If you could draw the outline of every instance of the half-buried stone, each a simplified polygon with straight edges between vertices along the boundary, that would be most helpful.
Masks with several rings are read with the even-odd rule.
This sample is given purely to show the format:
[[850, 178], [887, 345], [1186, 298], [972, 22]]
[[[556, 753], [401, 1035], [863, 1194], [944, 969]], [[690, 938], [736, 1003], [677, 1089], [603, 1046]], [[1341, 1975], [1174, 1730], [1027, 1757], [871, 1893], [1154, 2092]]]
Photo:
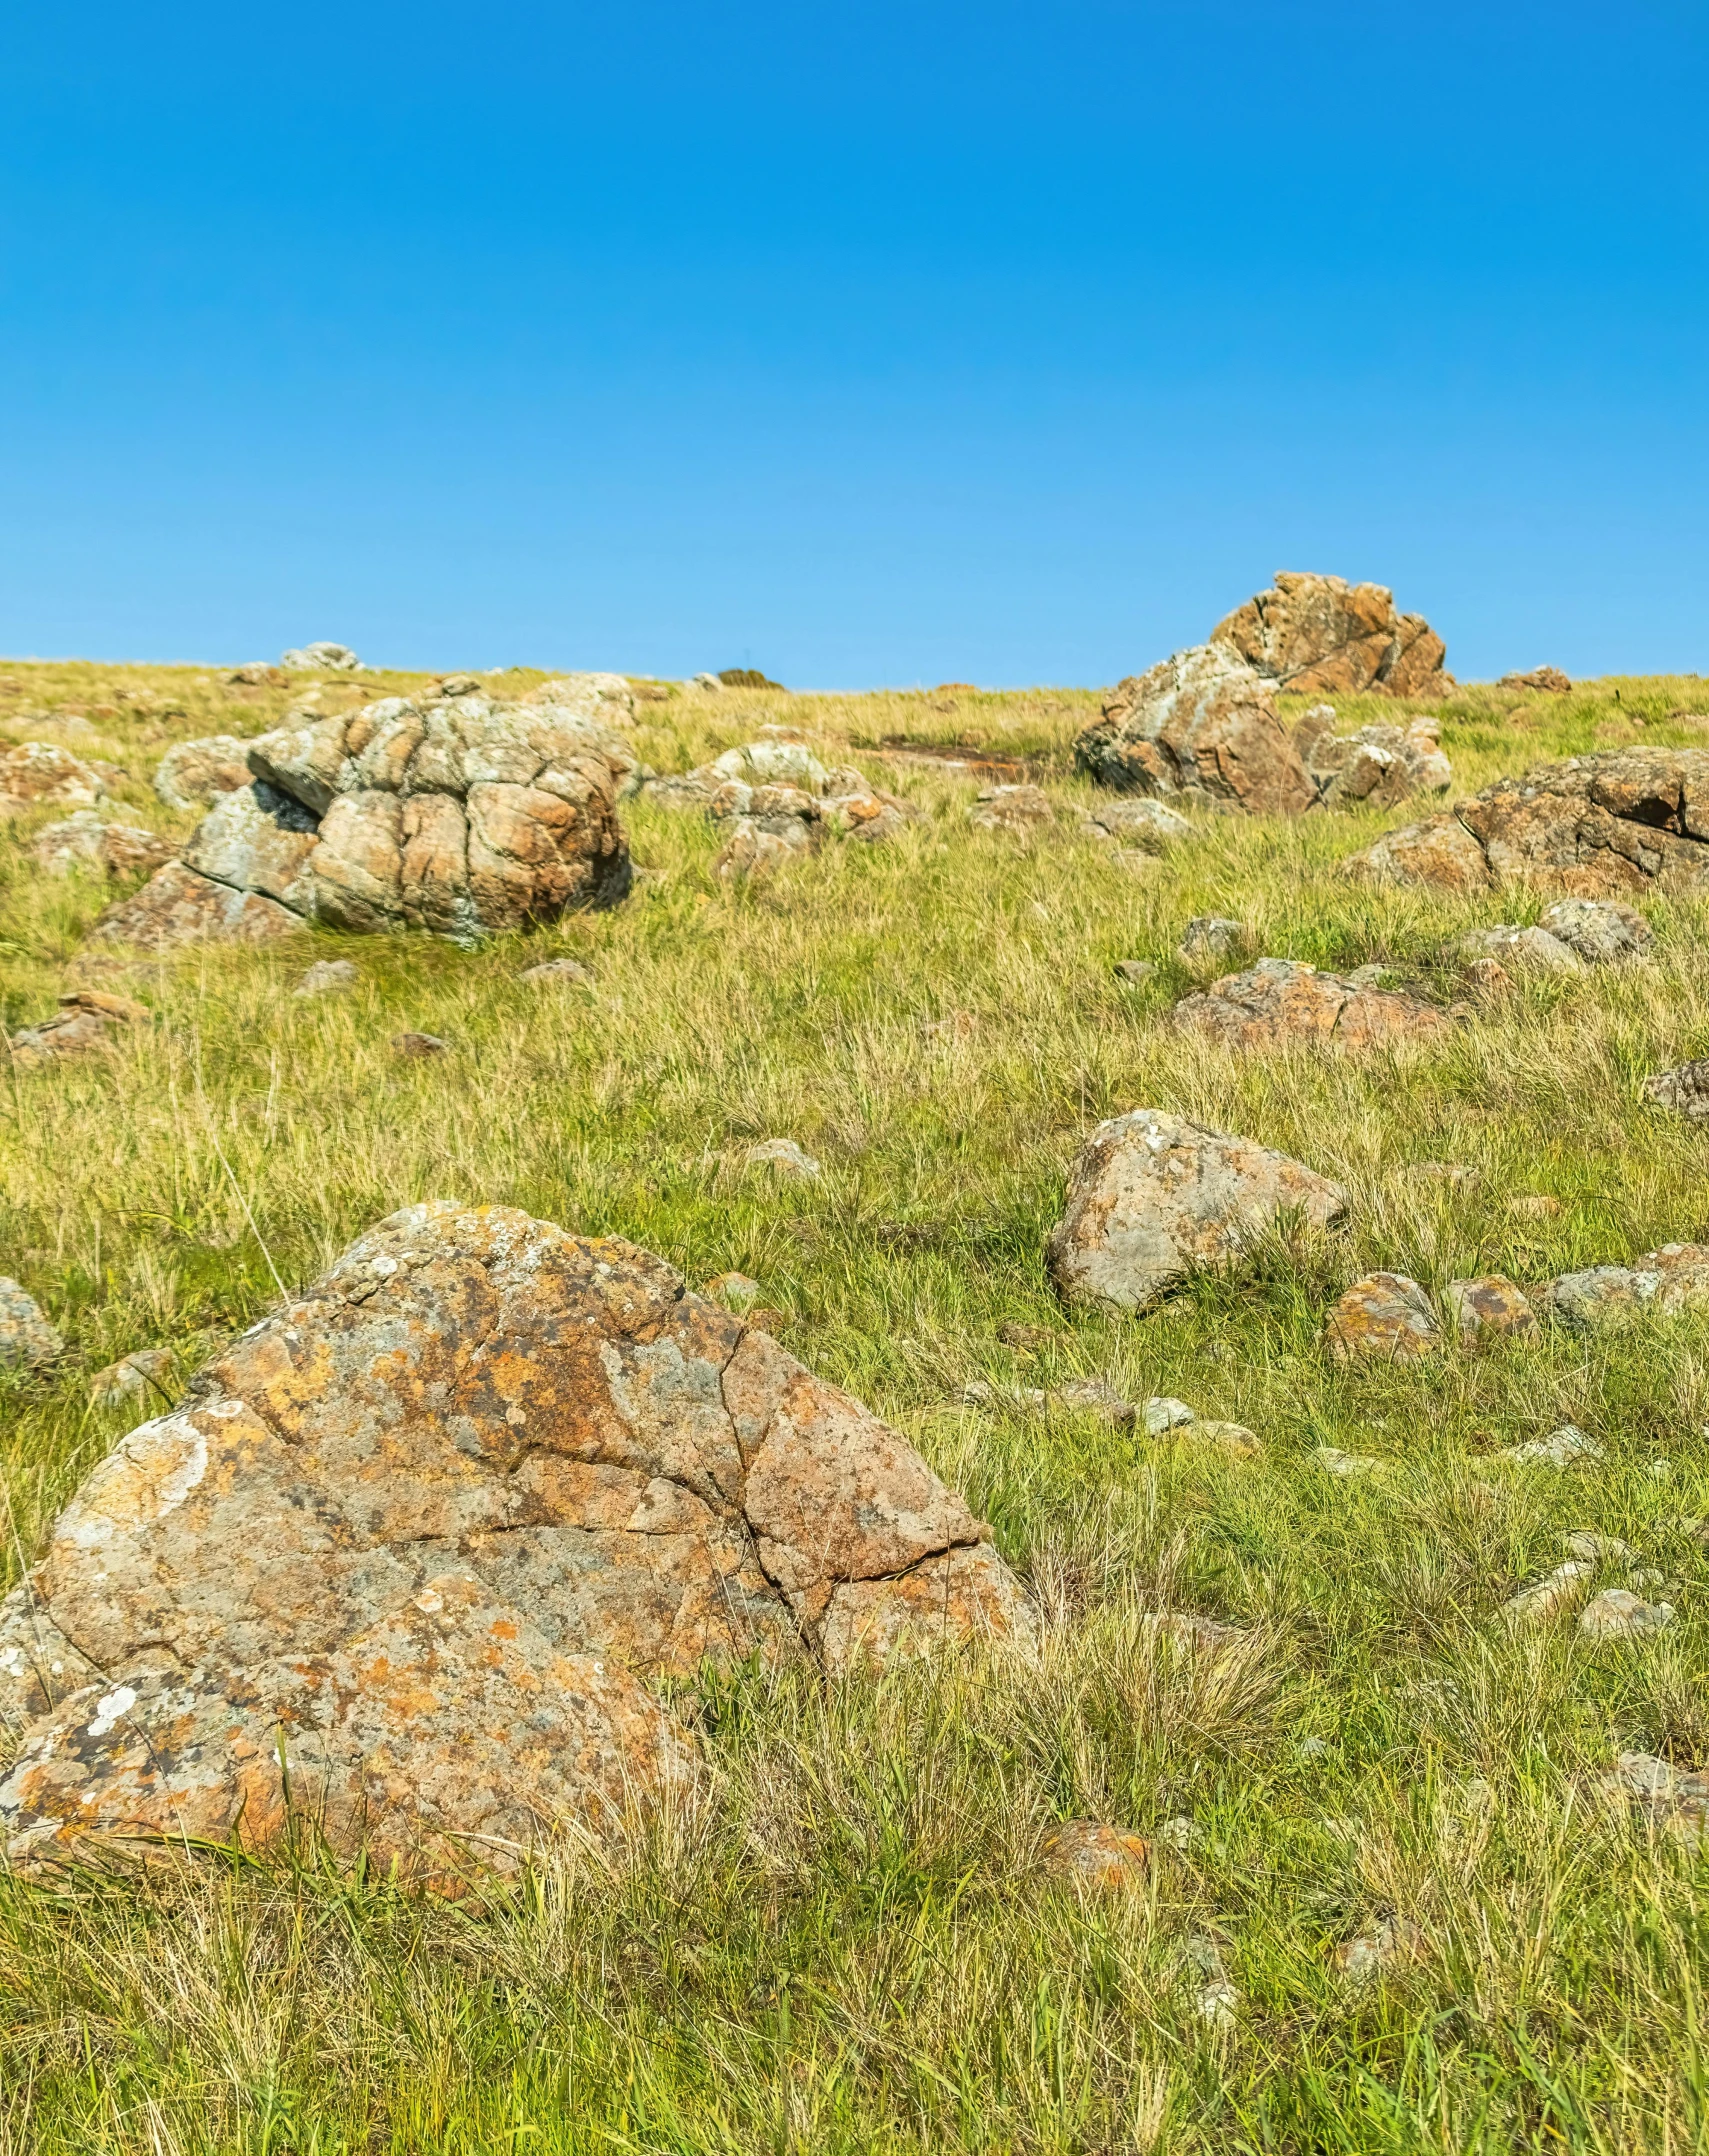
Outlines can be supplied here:
[[513, 1862], [567, 1818], [596, 1830], [692, 1773], [696, 1747], [652, 1686], [714, 1664], [810, 1657], [836, 1672], [979, 1634], [1031, 1641], [1030, 1606], [975, 1516], [899, 1436], [737, 1316], [697, 1296], [660, 1260], [622, 1241], [588, 1241], [515, 1211], [432, 1204], [400, 1211], [356, 1242], [322, 1279], [204, 1368], [175, 1412], [136, 1428], [92, 1473], [58, 1522], [43, 1560], [0, 1608], [0, 1717], [22, 1735], [0, 1802], [13, 1861], [36, 1864], [132, 1841], [274, 1842], [296, 1808], [345, 1851], [361, 1845], [419, 1877]]
[[1363, 1048], [1442, 1037], [1452, 1025], [1447, 1012], [1409, 993], [1356, 984], [1294, 960], [1265, 958], [1249, 970], [1220, 978], [1206, 991], [1186, 997], [1174, 1007], [1173, 1022], [1180, 1028], [1203, 1032], [1227, 1046], [1275, 1049], [1297, 1043]]

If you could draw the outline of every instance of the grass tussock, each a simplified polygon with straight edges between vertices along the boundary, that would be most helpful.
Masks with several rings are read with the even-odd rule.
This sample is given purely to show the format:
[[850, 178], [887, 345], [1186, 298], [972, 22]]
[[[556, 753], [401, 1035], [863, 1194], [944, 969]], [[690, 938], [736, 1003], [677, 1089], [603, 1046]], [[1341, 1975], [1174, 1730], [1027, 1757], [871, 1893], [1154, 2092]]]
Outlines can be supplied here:
[[[0, 1379], [10, 1574], [132, 1414], [90, 1404], [90, 1373], [136, 1347], [170, 1345], [182, 1374], [384, 1212], [434, 1194], [507, 1204], [661, 1251], [694, 1282], [731, 1267], [757, 1277], [797, 1353], [884, 1412], [990, 1519], [1045, 1615], [1041, 1668], [972, 1655], [862, 1683], [712, 1671], [684, 1694], [714, 1770], [697, 1799], [613, 1848], [567, 1845], [520, 1886], [457, 1905], [414, 1899], [315, 1854], [0, 1888], [0, 2151], [200, 2156], [205, 2152], [992, 2151], [1680, 2152], [1706, 2146], [1701, 1860], [1612, 1807], [1595, 1778], [1625, 1746], [1708, 1765], [1709, 1339], [1691, 1322], [1372, 1369], [1334, 1366], [1320, 1348], [1324, 1307], [1361, 1270], [1536, 1279], [1709, 1233], [1703, 1136], [1645, 1108], [1642, 1076], [1709, 1048], [1701, 907], [1657, 900], [1653, 963], [1525, 984], [1427, 1052], [1232, 1057], [1167, 1029], [1169, 1003], [1208, 974], [1173, 955], [1188, 917], [1236, 915], [1262, 950], [1344, 968], [1376, 959], [1451, 995], [1465, 926], [1535, 916], [1542, 895], [1468, 901], [1358, 886], [1341, 864], [1397, 816], [1327, 815], [1284, 825], [1200, 816], [1195, 837], [1137, 875], [1077, 831], [1070, 742], [1097, 702], [1079, 692], [798, 697], [743, 691], [646, 702], [633, 732], [647, 763], [672, 771], [781, 722], [908, 791], [928, 813], [886, 849], [839, 848], [758, 890], [719, 882], [709, 828], [638, 802], [626, 812], [642, 884], [624, 909], [481, 950], [316, 936], [292, 951], [190, 954], [125, 977], [156, 1015], [105, 1055], [0, 1092], [0, 1267], [36, 1294], [70, 1341], [52, 1372]], [[1350, 1222], [1332, 1238], [1278, 1238], [1237, 1275], [1206, 1275], [1143, 1323], [1063, 1313], [1040, 1264], [1068, 1162], [1092, 1121], [1145, 1103], [1284, 1147], [1348, 1185]], [[196, 670], [17, 666], [0, 670], [0, 738], [53, 740], [124, 767], [120, 808], [163, 832], [187, 831], [147, 787], [170, 740], [273, 724], [302, 685], [246, 688]], [[1554, 756], [1634, 741], [1709, 741], [1702, 682], [1593, 683], [1564, 698], [1466, 690], [1442, 714], [1461, 789]], [[1661, 1639], [1623, 1650], [1498, 1615], [1581, 1528], [1631, 1542], [1680, 1613]], [[45, 1013], [110, 889], [30, 863], [37, 811], [0, 837], [0, 994], [10, 1026]], [[1063, 820], [1032, 842], [968, 828], [974, 780], [881, 755], [894, 740], [977, 747], [1025, 762], [1052, 786]], [[1265, 1447], [1253, 1462], [1026, 1401], [1079, 1374], [1249, 1425]], [[1040, 1856], [1053, 1824], [1092, 1814], [1154, 1838], [1147, 1886], [1113, 1901], [1051, 1883]], [[1157, 1643], [1141, 1619], [1162, 1607], [1245, 1626], [1248, 1643], [1208, 1660]], [[1568, 1420], [1599, 1439], [1601, 1459], [1561, 1472], [1503, 1466], [1492, 1455]], [[1334, 1948], [1395, 1919], [1417, 1927], [1418, 1949], [1363, 1986], [1337, 1971]], [[790, 1135], [825, 1164], [811, 1185], [743, 1170], [749, 1143]], [[315, 956], [356, 960], [354, 993], [302, 1002], [288, 991]], [[515, 976], [556, 951], [589, 965], [593, 988], [539, 993]], [[322, 686], [320, 709], [419, 685], [402, 676]], [[452, 1044], [437, 1062], [402, 1063], [388, 1045], [407, 1026]], [[1357, 1480], [1325, 1473], [1321, 1446], [1375, 1460]], [[1111, 973], [1126, 956], [1161, 962], [1137, 991]]]

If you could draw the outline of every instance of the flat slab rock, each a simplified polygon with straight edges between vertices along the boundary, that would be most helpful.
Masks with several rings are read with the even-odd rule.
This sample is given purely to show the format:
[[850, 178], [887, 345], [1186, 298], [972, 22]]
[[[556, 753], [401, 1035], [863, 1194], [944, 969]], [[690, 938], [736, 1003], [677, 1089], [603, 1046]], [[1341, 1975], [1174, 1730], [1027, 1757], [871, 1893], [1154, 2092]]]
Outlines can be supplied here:
[[1221, 978], [1203, 992], [1183, 998], [1173, 1009], [1173, 1023], [1182, 1029], [1203, 1032], [1227, 1046], [1270, 1049], [1295, 1044], [1333, 1045], [1357, 1049], [1439, 1038], [1449, 1032], [1452, 1022], [1444, 1010], [1410, 994], [1358, 985], [1298, 961], [1266, 958], [1249, 970]]
[[1098, 1125], [1070, 1171], [1065, 1213], [1047, 1241], [1047, 1263], [1058, 1288], [1067, 1301], [1143, 1311], [1161, 1298], [1193, 1269], [1228, 1264], [1272, 1228], [1283, 1212], [1297, 1213], [1312, 1227], [1327, 1227], [1346, 1210], [1342, 1187], [1282, 1153], [1157, 1110], [1139, 1109]]
[[1689, 891], [1709, 877], [1709, 750], [1636, 748], [1574, 758], [1494, 783], [1450, 812], [1386, 835], [1349, 864], [1352, 870], [1379, 882], [1422, 883], [1448, 889], [1491, 890], [1512, 883], [1540, 884], [1579, 898], [1613, 898], [1648, 889]]
[[340, 1849], [362, 1845], [428, 1879], [510, 1862], [567, 1817], [598, 1827], [694, 1773], [695, 1745], [649, 1683], [714, 1663], [808, 1655], [839, 1671], [978, 1633], [1031, 1641], [1030, 1607], [977, 1520], [899, 1436], [740, 1318], [689, 1292], [667, 1264], [622, 1241], [588, 1241], [515, 1211], [432, 1204], [401, 1211], [358, 1240], [321, 1280], [203, 1369], [176, 1411], [136, 1428], [85, 1480], [28, 1580], [0, 1608], [0, 1717], [21, 1734], [0, 1804], [13, 1862], [41, 1863], [135, 1839], [271, 1842], [287, 1823], [286, 1783]]

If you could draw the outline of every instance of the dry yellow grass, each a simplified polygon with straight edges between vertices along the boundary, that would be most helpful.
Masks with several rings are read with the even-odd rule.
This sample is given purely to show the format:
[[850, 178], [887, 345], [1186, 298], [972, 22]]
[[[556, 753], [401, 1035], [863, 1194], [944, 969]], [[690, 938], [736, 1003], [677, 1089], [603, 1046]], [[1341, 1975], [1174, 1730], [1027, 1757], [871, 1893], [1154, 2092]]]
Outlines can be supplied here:
[[[1699, 1866], [1686, 1849], [1639, 1833], [1593, 1787], [1622, 1745], [1709, 1762], [1706, 1340], [1692, 1324], [1374, 1370], [1332, 1367], [1318, 1346], [1324, 1306], [1361, 1269], [1544, 1276], [1709, 1232], [1703, 1136], [1644, 1108], [1642, 1075], [1709, 1047], [1701, 907], [1657, 902], [1654, 964], [1526, 985], [1436, 1048], [1364, 1058], [1229, 1055], [1166, 1030], [1188, 916], [1236, 914], [1266, 950], [1346, 967], [1381, 957], [1446, 988], [1457, 930], [1531, 905], [1372, 892], [1339, 872], [1386, 818], [1323, 815], [1289, 825], [1207, 818], [1149, 874], [1129, 874], [1064, 818], [1031, 843], [967, 828], [972, 782], [873, 755], [888, 736], [973, 742], [1036, 761], [1065, 811], [1079, 797], [1067, 746], [1096, 703], [1083, 693], [813, 698], [734, 692], [645, 704], [634, 736], [649, 764], [676, 770], [779, 719], [910, 791], [930, 813], [887, 849], [838, 848], [757, 891], [713, 878], [709, 829], [642, 803], [627, 811], [642, 887], [622, 910], [486, 949], [314, 936], [295, 951], [192, 954], [130, 977], [156, 1018], [105, 1058], [12, 1080], [0, 1145], [0, 1256], [70, 1336], [65, 1365], [0, 1392], [15, 1564], [128, 1417], [89, 1404], [88, 1373], [134, 1347], [171, 1344], [184, 1369], [383, 1212], [432, 1194], [504, 1203], [662, 1251], [694, 1281], [733, 1266], [759, 1278], [802, 1357], [872, 1400], [987, 1512], [1050, 1619], [1042, 1673], [974, 1660], [826, 1690], [800, 1677], [710, 1676], [690, 1702], [721, 1775], [700, 1808], [615, 1851], [568, 1848], [522, 1890], [471, 1910], [416, 1903], [308, 1860], [44, 1889], [0, 1880], [0, 2149], [21, 2151], [964, 2150], [1669, 2150], [1704, 2146]], [[1077, 1139], [1097, 1117], [1147, 1103], [1288, 1148], [1352, 1189], [1348, 1229], [1194, 1288], [1147, 1322], [1064, 1316], [1045, 1285], [1040, 1252]], [[0, 671], [0, 737], [54, 740], [125, 766], [124, 808], [170, 831], [147, 777], [170, 739], [262, 729], [293, 692], [235, 690], [209, 671], [8, 665]], [[1681, 719], [1709, 690], [1690, 680], [1594, 684], [1565, 699], [1467, 691], [1443, 727], [1461, 786], [1591, 745], [1709, 738]], [[1673, 1583], [1680, 1622], [1643, 1648], [1592, 1650], [1566, 1625], [1516, 1635], [1496, 1611], [1581, 1526], [1625, 1537]], [[36, 871], [23, 850], [42, 813], [0, 838], [0, 984], [10, 1025], [44, 1015], [107, 892]], [[1250, 1465], [1022, 1405], [964, 1406], [967, 1380], [1040, 1387], [1081, 1372], [1249, 1424], [1266, 1446]], [[1051, 1821], [1082, 1813], [1194, 1831], [1130, 1903], [1085, 1903], [1040, 1881], [1037, 1850]], [[1215, 1675], [1149, 1648], [1135, 1617], [1160, 1601], [1252, 1627], [1254, 1646]], [[1423, 1928], [1423, 1957], [1362, 1989], [1336, 1975], [1331, 1950], [1392, 1910]], [[1571, 1419], [1605, 1444], [1596, 1466], [1515, 1475], [1486, 1455]], [[811, 1187], [742, 1171], [748, 1143], [791, 1135], [826, 1164]], [[356, 961], [357, 991], [305, 1003], [287, 991], [312, 956]], [[518, 970], [560, 950], [592, 968], [592, 989], [530, 990]], [[446, 1037], [447, 1058], [402, 1064], [387, 1044], [406, 1025]], [[1209, 1955], [1239, 1995], [1225, 2023], [1200, 2013]], [[1357, 1483], [1322, 1473], [1324, 1443], [1385, 1463]], [[1478, 1171], [1457, 1188], [1404, 1172], [1433, 1159]], [[1111, 974], [1127, 956], [1163, 961], [1140, 991]], [[1554, 1218], [1516, 1216], [1514, 1192], [1557, 1196]], [[328, 684], [323, 705], [416, 682]]]

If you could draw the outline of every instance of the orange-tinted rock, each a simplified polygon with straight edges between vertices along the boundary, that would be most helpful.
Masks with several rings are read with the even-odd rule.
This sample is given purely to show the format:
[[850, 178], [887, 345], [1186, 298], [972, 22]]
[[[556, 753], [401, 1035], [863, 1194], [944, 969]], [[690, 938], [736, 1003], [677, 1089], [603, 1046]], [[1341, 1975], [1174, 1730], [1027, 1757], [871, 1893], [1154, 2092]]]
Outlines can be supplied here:
[[1558, 694], [1570, 693], [1572, 686], [1570, 678], [1560, 669], [1545, 665], [1529, 671], [1510, 673], [1501, 677], [1497, 685], [1503, 689]]
[[1122, 1891], [1143, 1885], [1150, 1871], [1151, 1845], [1139, 1834], [1095, 1820], [1084, 1819], [1067, 1822], [1047, 1835], [1043, 1848], [1046, 1869], [1052, 1875], [1100, 1892]]
[[1537, 1329], [1537, 1319], [1527, 1296], [1514, 1282], [1502, 1275], [1450, 1281], [1444, 1293], [1444, 1304], [1457, 1323], [1463, 1339], [1473, 1340], [1482, 1335], [1509, 1336], [1532, 1335]]
[[1323, 805], [1336, 808], [1358, 800], [1387, 808], [1417, 792], [1443, 792], [1452, 782], [1452, 766], [1440, 747], [1436, 720], [1426, 715], [1400, 725], [1365, 725], [1346, 735], [1336, 734], [1332, 717], [1309, 714], [1294, 730], [1294, 738]]
[[1514, 779], [1501, 779], [1450, 813], [1387, 836], [1348, 865], [1381, 881], [1421, 882], [1451, 889], [1483, 889], [1516, 882], [1547, 887], [1577, 898], [1604, 899], [1645, 890], [1695, 890], [1709, 879], [1709, 750], [1638, 748], [1572, 758]]
[[1325, 1339], [1330, 1352], [1337, 1360], [1370, 1359], [1406, 1361], [1435, 1353], [1440, 1344], [1440, 1330], [1428, 1297], [1420, 1285], [1409, 1277], [1378, 1271], [1354, 1283], [1336, 1303], [1327, 1321]]
[[148, 950], [165, 950], [205, 942], [264, 944], [303, 930], [304, 918], [272, 898], [217, 883], [177, 861], [166, 864], [139, 891], [104, 914], [91, 933], [96, 938]]
[[79, 810], [63, 821], [43, 828], [30, 844], [32, 858], [51, 873], [63, 875], [75, 870], [88, 870], [112, 876], [158, 867], [175, 855], [174, 844], [139, 826], [105, 821], [95, 811]]
[[342, 1848], [361, 1842], [437, 1876], [454, 1858], [501, 1863], [567, 1816], [595, 1825], [687, 1772], [694, 1746], [649, 1687], [713, 1662], [813, 1654], [834, 1670], [975, 1635], [1032, 1639], [1026, 1600], [967, 1508], [893, 1431], [739, 1318], [689, 1293], [669, 1266], [626, 1243], [587, 1241], [513, 1211], [410, 1207], [361, 1238], [306, 1295], [247, 1333], [201, 1373], [178, 1409], [135, 1430], [86, 1478], [27, 1583], [0, 1607], [0, 1720], [31, 1723], [0, 1800], [15, 1855], [28, 1859], [133, 1832], [271, 1840], [285, 1819], [277, 1743], [284, 1741], [293, 1786]]
[[62, 747], [38, 742], [27, 742], [0, 752], [0, 821], [28, 809], [50, 805], [76, 809], [94, 807], [104, 791], [102, 776], [92, 767]]
[[1441, 1009], [1409, 994], [1358, 986], [1295, 960], [1265, 959], [1248, 971], [1224, 977], [1204, 992], [1187, 997], [1175, 1006], [1172, 1019], [1178, 1026], [1206, 1033], [1226, 1045], [1250, 1048], [1277, 1048], [1295, 1044], [1334, 1045], [1357, 1049], [1441, 1037], [1452, 1023]]
[[146, 1007], [124, 998], [96, 990], [79, 990], [60, 997], [58, 1010], [50, 1018], [12, 1034], [9, 1045], [14, 1063], [21, 1069], [51, 1064], [109, 1046], [116, 1028], [149, 1021], [151, 1014]]
[[1232, 646], [1252, 667], [1291, 692], [1325, 694], [1381, 693], [1417, 699], [1439, 698], [1453, 690], [1452, 677], [1443, 673], [1444, 644], [1421, 616], [1397, 613], [1391, 591], [1373, 583], [1349, 584], [1338, 576], [1278, 571], [1273, 587], [1256, 595], [1217, 625], [1212, 638]]
[[155, 771], [153, 782], [155, 792], [168, 806], [181, 810], [212, 805], [219, 795], [249, 787], [253, 776], [248, 759], [250, 743], [228, 736], [216, 736], [178, 743], [166, 751]]
[[1271, 685], [1226, 644], [1211, 643], [1176, 654], [1142, 675], [1122, 681], [1105, 704], [1102, 718], [1075, 740], [1076, 766], [1117, 791], [1162, 796], [1184, 795], [1264, 814], [1298, 814], [1314, 804], [1318, 791], [1274, 707]]

